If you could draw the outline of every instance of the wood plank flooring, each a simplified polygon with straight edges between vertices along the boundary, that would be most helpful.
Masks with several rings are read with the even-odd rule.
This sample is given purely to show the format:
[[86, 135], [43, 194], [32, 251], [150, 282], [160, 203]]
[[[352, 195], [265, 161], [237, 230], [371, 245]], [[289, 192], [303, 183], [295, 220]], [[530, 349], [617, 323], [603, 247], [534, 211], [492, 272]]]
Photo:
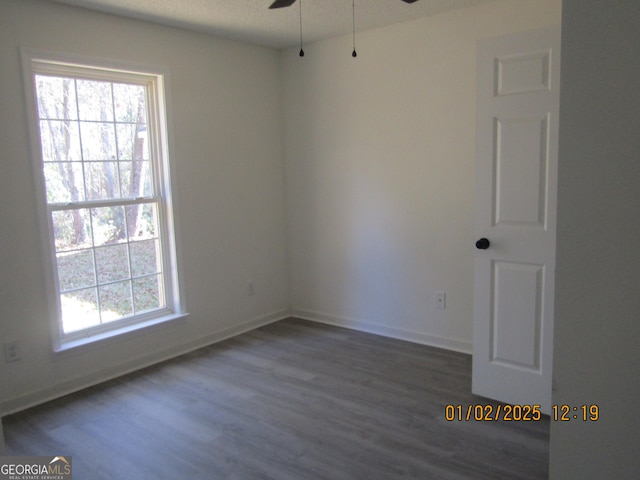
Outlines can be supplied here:
[[536, 422], [507, 422], [445, 421], [445, 404], [487, 404], [492, 402], [470, 394], [471, 357], [467, 355], [290, 318], [156, 366], [4, 418], [7, 455], [72, 455], [74, 480], [199, 479], [246, 480], [436, 479], [441, 480], [495, 479], [547, 479], [549, 417]]

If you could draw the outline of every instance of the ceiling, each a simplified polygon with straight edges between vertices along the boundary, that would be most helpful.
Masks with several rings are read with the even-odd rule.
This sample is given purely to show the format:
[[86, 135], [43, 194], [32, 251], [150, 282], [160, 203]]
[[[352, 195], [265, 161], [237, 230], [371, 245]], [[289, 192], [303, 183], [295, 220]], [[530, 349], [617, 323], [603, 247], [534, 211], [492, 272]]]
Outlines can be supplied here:
[[[352, 0], [301, 0], [290, 8], [272, 10], [268, 8], [273, 0], [48, 0], [65, 4], [127, 16], [162, 24], [184, 28], [233, 39], [280, 49], [300, 45], [300, 1], [302, 2], [302, 17], [303, 37], [305, 43], [352, 33]], [[490, 2], [495, 0], [421, 0], [409, 5], [399, 0], [355, 0], [356, 31], [361, 31], [385, 26], [425, 16]]]

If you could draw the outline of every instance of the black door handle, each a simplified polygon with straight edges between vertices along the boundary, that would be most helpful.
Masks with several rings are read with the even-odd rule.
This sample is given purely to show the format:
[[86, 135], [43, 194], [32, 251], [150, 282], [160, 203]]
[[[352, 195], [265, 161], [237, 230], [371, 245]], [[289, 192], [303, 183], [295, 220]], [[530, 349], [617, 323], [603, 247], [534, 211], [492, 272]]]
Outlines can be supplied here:
[[481, 250], [485, 250], [489, 248], [490, 244], [490, 241], [486, 238], [483, 237], [478, 240], [475, 245], [477, 249]]

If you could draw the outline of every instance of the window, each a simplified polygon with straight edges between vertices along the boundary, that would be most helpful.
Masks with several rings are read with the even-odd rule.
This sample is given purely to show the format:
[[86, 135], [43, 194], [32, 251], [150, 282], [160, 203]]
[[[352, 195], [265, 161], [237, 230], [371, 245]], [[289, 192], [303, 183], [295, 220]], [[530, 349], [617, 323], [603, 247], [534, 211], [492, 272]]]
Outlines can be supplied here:
[[59, 57], [26, 52], [25, 61], [30, 69], [32, 111], [36, 145], [38, 182], [41, 187], [47, 227], [44, 242], [51, 261], [52, 290], [56, 305], [56, 326], [60, 347], [89, 338], [97, 338], [175, 317], [183, 312], [178, 285], [174, 231], [172, 223], [169, 170], [163, 100], [163, 78], [161, 74], [73, 61]]

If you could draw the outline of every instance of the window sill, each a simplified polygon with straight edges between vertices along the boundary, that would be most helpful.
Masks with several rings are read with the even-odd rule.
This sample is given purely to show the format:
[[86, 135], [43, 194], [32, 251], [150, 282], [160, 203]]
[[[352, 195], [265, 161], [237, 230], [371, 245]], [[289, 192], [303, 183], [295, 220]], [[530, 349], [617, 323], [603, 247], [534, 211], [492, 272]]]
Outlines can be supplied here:
[[108, 342], [125, 340], [137, 335], [149, 333], [150, 329], [167, 326], [179, 320], [184, 319], [189, 316], [188, 312], [187, 313], [171, 314], [141, 322], [124, 326], [104, 332], [98, 333], [82, 338], [65, 341], [63, 340], [54, 350], [54, 354], [57, 356], [92, 345], [101, 345]]

